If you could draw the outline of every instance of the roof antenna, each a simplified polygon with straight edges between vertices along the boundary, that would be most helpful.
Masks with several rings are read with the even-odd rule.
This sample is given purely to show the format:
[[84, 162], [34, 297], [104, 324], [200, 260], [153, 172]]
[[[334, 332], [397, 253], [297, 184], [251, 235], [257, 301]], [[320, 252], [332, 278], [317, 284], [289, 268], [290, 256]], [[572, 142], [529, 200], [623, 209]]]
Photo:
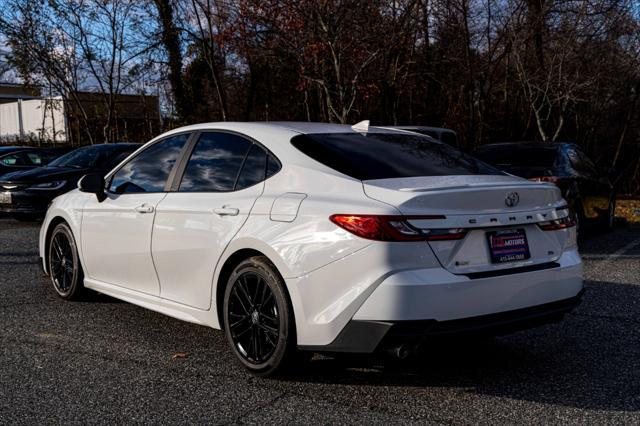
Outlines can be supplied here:
[[369, 128], [370, 122], [369, 120], [363, 120], [351, 126], [352, 130], [359, 132], [368, 132]]

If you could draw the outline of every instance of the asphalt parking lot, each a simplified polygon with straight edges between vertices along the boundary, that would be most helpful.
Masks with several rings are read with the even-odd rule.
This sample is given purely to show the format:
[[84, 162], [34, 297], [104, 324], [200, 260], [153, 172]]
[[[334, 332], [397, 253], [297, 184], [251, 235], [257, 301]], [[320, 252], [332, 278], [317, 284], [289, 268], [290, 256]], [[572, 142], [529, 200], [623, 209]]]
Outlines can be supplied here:
[[344, 360], [316, 356], [303, 372], [284, 380], [254, 378], [236, 365], [221, 332], [181, 322], [101, 295], [85, 302], [67, 303], [55, 297], [37, 265], [37, 226], [0, 218], [0, 424], [141, 422], [146, 423], [475, 423], [640, 423], [640, 228], [626, 228], [589, 239], [583, 245], [587, 292], [582, 305], [561, 323], [482, 342], [463, 342], [453, 346], [435, 347], [419, 359], [402, 363], [383, 363], [370, 358]]

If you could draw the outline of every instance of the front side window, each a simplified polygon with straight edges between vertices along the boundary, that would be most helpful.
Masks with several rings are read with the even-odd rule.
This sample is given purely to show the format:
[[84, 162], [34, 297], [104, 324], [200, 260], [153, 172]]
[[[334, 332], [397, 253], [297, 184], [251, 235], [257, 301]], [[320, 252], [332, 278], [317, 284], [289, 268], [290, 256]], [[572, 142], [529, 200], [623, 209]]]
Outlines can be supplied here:
[[295, 136], [291, 141], [294, 146], [308, 156], [321, 163], [348, 176], [361, 180], [427, 176], [472, 175], [482, 174], [487, 175], [504, 174], [493, 167], [459, 151], [448, 145], [423, 136], [405, 134], [375, 133], [362, 134], [358, 133], [337, 133], [333, 134], [311, 134]]
[[186, 134], [178, 134], [155, 143], [141, 152], [123, 166], [113, 175], [109, 187], [109, 191], [117, 194], [130, 193], [157, 192], [163, 192], [172, 169], [190, 135]]
[[25, 165], [25, 162], [23, 157], [19, 154], [10, 154], [1, 158], [0, 160], [4, 165], [9, 166], [14, 166]]
[[180, 192], [222, 192], [234, 190], [244, 160], [253, 144], [252, 142], [240, 136], [234, 134], [218, 132], [208, 132], [201, 135], [194, 149], [188, 162], [179, 188]]

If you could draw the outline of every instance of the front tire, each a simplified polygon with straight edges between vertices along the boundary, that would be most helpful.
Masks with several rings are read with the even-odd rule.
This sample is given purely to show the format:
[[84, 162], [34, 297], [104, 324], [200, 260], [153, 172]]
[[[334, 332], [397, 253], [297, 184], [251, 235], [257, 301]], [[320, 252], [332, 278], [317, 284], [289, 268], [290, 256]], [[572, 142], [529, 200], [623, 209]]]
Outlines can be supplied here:
[[252, 373], [261, 376], [273, 375], [285, 370], [296, 354], [296, 334], [294, 317], [292, 307], [285, 289], [285, 283], [269, 260], [262, 256], [256, 256], [241, 262], [230, 276], [225, 290], [223, 306], [224, 328], [227, 340], [240, 363]]
[[56, 294], [63, 299], [68, 300], [79, 300], [84, 293], [83, 279], [84, 277], [80, 263], [76, 243], [70, 228], [66, 223], [60, 223], [54, 229], [48, 241], [48, 269], [53, 289]]

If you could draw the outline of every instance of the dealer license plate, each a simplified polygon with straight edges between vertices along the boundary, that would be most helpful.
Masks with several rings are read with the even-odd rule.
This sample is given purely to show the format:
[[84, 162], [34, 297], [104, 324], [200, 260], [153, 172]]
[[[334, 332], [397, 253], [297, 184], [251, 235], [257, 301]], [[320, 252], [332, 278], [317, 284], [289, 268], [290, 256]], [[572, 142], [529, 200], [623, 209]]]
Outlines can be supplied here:
[[525, 260], [530, 258], [530, 253], [525, 230], [522, 229], [506, 230], [487, 232], [487, 235], [492, 263], [501, 263]]

